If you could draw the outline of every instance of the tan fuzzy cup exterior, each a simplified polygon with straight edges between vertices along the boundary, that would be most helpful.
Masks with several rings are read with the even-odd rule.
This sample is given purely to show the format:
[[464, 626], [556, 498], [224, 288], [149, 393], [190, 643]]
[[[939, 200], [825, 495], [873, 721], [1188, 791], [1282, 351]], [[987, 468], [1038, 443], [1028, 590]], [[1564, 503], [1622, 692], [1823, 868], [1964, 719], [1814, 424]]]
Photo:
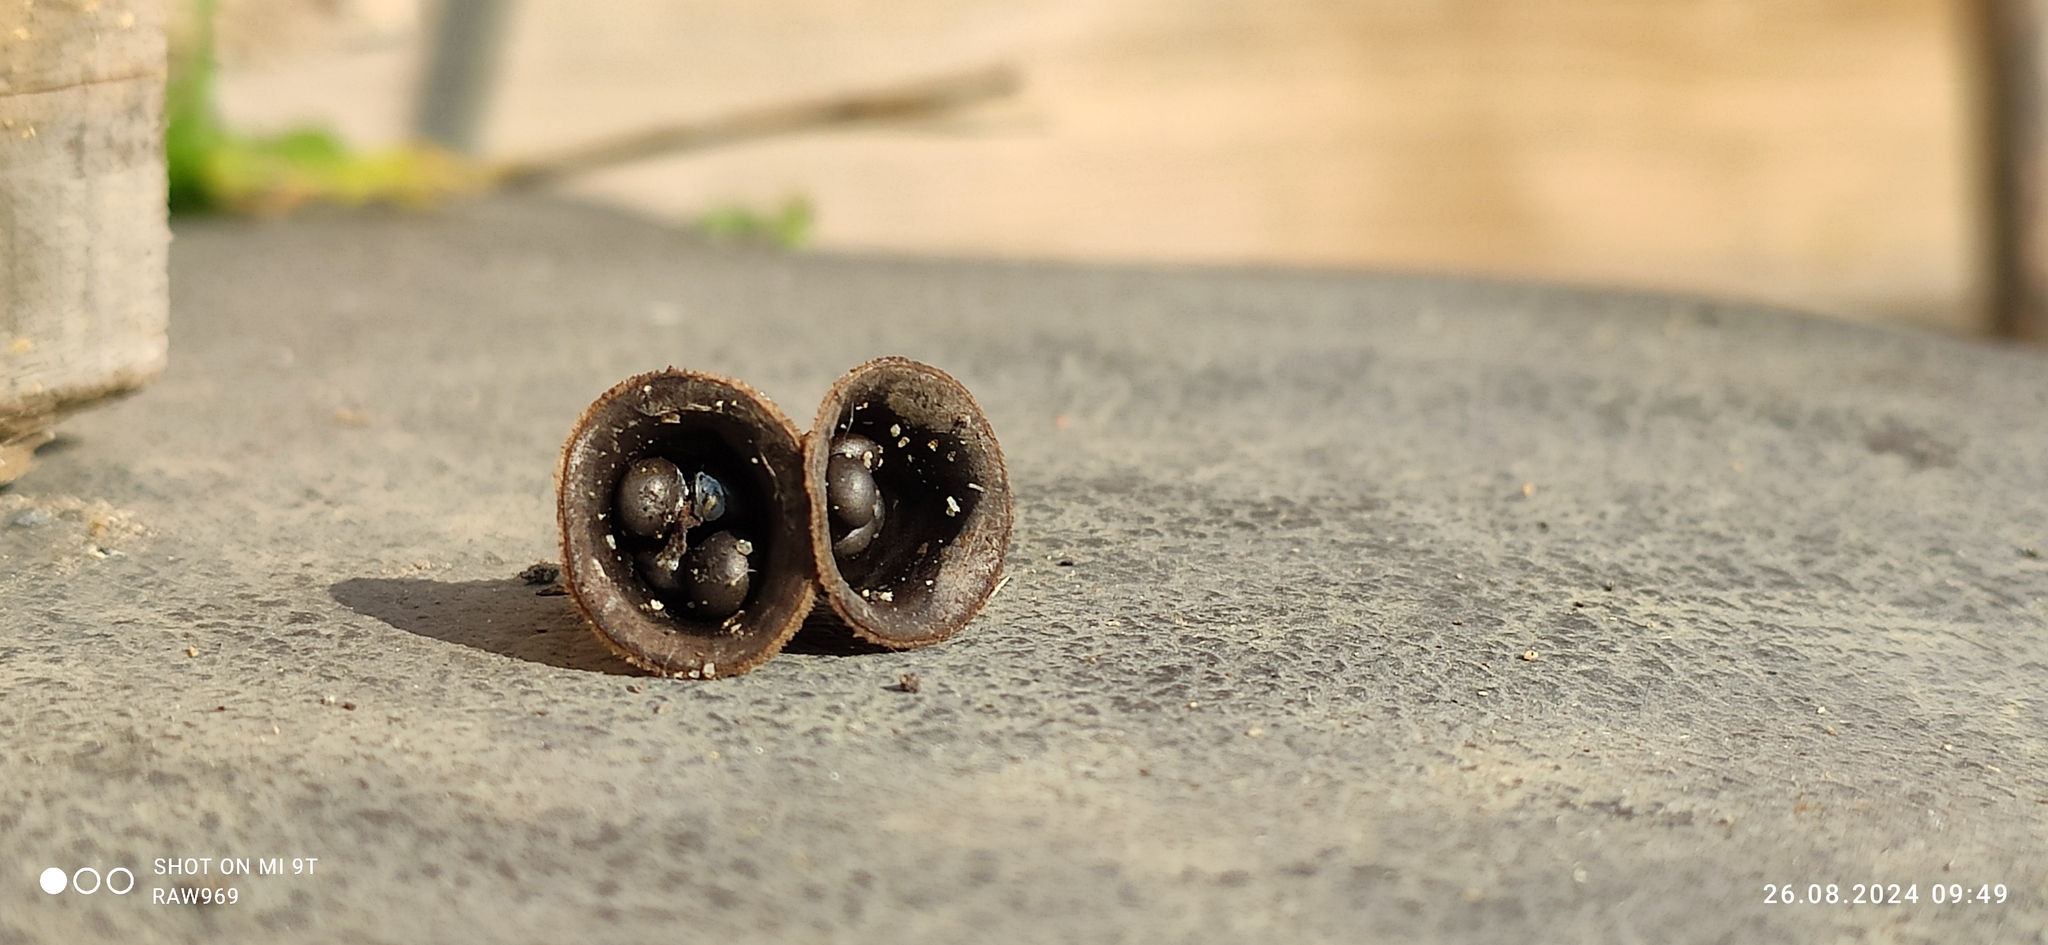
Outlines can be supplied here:
[[[1000, 582], [1013, 524], [1013, 498], [1002, 452], [984, 413], [964, 385], [937, 368], [901, 357], [884, 357], [853, 368], [829, 389], [805, 444], [804, 473], [808, 492], [811, 548], [824, 597], [834, 611], [861, 639], [896, 650], [928, 645], [953, 636], [977, 615]], [[826, 493], [826, 475], [834, 439], [847, 434], [864, 435], [882, 448], [874, 476], [884, 498], [887, 524], [873, 547], [845, 560], [835, 556]]]
[[[630, 378], [600, 396], [577, 421], [564, 448], [556, 479], [564, 587], [601, 641], [625, 660], [660, 675], [711, 679], [743, 673], [771, 657], [793, 636], [814, 604], [815, 580], [806, 525], [810, 520], [803, 481], [799, 435], [793, 423], [763, 395], [737, 380], [673, 368]], [[612, 500], [625, 471], [637, 458], [681, 453], [722, 458], [735, 472], [735, 502], [748, 509], [751, 542], [758, 550], [747, 605], [724, 620], [695, 620], [664, 604], [644, 586], [615, 521]]]

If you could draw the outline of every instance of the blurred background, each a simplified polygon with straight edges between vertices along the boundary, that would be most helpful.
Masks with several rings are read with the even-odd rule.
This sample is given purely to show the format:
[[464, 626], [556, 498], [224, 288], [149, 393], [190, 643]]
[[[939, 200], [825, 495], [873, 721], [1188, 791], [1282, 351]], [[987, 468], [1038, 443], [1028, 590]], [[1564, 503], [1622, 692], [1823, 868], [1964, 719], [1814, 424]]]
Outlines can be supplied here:
[[379, 148], [419, 134], [433, 63], [452, 48], [435, 27], [461, 2], [478, 51], [470, 128], [452, 145], [505, 161], [638, 131], [1007, 63], [1022, 79], [1017, 92], [921, 117], [781, 134], [640, 160], [557, 180], [550, 189], [698, 225], [727, 208], [808, 205], [805, 245], [819, 249], [1153, 263], [1249, 264], [1443, 271], [1691, 291], [1775, 302], [1849, 318], [1978, 333], [1989, 327], [1978, 67], [1968, 0], [609, 0], [602, 5], [552, 0], [219, 0], [214, 19], [219, 120], [241, 133], [324, 125], [353, 147]]

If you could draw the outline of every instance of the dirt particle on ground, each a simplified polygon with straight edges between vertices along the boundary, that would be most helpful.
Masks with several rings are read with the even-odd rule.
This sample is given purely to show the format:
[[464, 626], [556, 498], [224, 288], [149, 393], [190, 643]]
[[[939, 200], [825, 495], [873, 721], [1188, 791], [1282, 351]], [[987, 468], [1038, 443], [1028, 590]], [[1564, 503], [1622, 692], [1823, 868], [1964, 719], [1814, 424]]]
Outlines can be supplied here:
[[896, 691], [909, 694], [914, 694], [921, 691], [921, 681], [916, 673], [907, 672], [899, 675], [897, 685], [892, 688]]
[[1898, 456], [1905, 461], [1911, 471], [1956, 466], [1960, 451], [1960, 443], [1946, 441], [1931, 432], [1891, 419], [1884, 426], [1867, 432], [1863, 443], [1873, 454], [1889, 454]]
[[71, 496], [53, 495], [35, 496], [0, 494], [0, 525], [39, 533], [61, 571], [67, 572], [81, 565], [84, 559], [103, 559], [142, 550], [141, 540], [149, 531], [136, 522], [133, 512], [117, 508], [102, 500], [86, 500]]
[[195, 658], [199, 656], [200, 651], [198, 647], [194, 646], [188, 646], [186, 649], [187, 656], [191, 658]]
[[1541, 660], [1540, 654], [1536, 651], [1532, 649], [1523, 652], [1520, 657], [1523, 661], [1532, 662]]
[[545, 586], [558, 584], [562, 570], [558, 564], [546, 562], [538, 562], [527, 567], [516, 576], [529, 586]]

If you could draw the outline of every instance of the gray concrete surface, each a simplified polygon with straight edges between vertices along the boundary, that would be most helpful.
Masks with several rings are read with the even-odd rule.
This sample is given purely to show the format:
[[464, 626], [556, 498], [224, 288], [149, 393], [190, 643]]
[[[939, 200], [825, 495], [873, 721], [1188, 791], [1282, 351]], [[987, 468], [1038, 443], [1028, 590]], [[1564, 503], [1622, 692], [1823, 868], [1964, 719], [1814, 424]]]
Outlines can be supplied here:
[[[603, 212], [547, 202], [488, 202], [419, 217], [364, 213], [281, 223], [189, 222], [175, 240], [172, 369], [144, 395], [72, 421], [37, 471], [0, 497], [0, 942], [1260, 941], [2035, 942], [2048, 920], [2048, 361], [2039, 354], [1678, 298], [1372, 275], [1104, 269], [787, 256], [707, 249], [687, 236]], [[842, 369], [883, 352], [930, 360], [975, 389], [1005, 444], [1021, 504], [1012, 580], [973, 627], [945, 645], [910, 653], [843, 655], [815, 640], [744, 677], [701, 683], [639, 677], [602, 653], [559, 597], [539, 597], [514, 574], [553, 551], [549, 474], [568, 425], [587, 400], [627, 374], [672, 363], [743, 376], [803, 420]], [[1915, 887], [1913, 905], [1767, 905], [1765, 885], [1877, 883]], [[158, 857], [281, 858], [286, 876], [156, 875]], [[131, 869], [135, 893], [39, 892], [41, 869]], [[232, 906], [153, 905], [153, 888], [236, 888]], [[2004, 904], [1933, 904], [1933, 885], [2005, 885]]]

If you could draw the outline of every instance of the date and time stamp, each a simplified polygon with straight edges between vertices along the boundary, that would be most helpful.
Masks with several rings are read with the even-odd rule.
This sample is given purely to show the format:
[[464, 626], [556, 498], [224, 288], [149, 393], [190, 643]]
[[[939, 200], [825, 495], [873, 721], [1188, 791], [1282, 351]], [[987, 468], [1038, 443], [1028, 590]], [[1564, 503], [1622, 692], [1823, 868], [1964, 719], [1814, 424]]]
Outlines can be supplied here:
[[1809, 906], [1905, 906], [1926, 905], [1945, 906], [2002, 905], [2010, 901], [2011, 892], [2005, 883], [1966, 884], [1962, 883], [1808, 883], [1764, 884], [1761, 902], [1766, 905]]

